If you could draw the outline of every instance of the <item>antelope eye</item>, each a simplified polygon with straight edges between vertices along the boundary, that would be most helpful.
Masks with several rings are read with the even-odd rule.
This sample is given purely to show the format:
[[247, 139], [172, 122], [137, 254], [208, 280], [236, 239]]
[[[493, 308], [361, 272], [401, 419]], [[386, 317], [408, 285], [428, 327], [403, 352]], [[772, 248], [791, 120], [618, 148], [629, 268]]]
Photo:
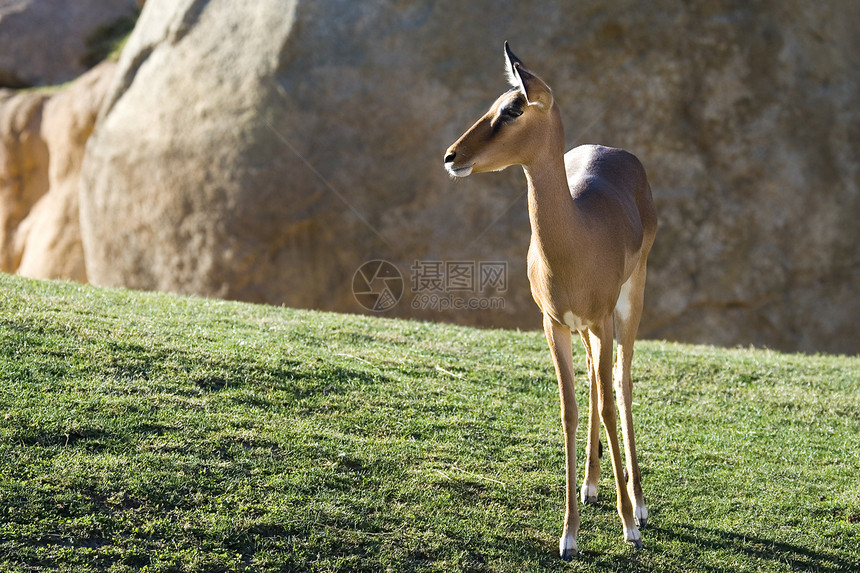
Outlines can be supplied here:
[[522, 107], [516, 103], [507, 106], [500, 111], [500, 116], [511, 119], [521, 116], [523, 112]]
[[492, 124], [494, 130], [500, 129], [505, 125], [510, 123], [523, 114], [526, 103], [522, 98], [513, 98], [507, 102], [498, 110], [496, 118], [493, 119]]

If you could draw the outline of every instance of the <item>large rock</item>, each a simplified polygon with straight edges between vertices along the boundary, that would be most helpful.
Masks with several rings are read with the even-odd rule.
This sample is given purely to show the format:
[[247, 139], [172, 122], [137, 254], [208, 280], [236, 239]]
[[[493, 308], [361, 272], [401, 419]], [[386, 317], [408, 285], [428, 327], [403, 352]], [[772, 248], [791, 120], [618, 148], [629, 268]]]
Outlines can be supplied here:
[[19, 267], [22, 250], [17, 232], [19, 226], [34, 206], [48, 191], [48, 153], [47, 146], [41, 136], [42, 108], [48, 96], [41, 93], [18, 93], [0, 89], [0, 272], [14, 272]]
[[98, 112], [116, 68], [114, 62], [104, 62], [77, 79], [66, 89], [53, 96], [45, 103], [40, 133], [48, 149], [49, 164], [48, 173], [49, 190], [38, 202], [19, 228], [19, 243], [22, 248], [21, 260], [16, 273], [35, 278], [61, 278], [83, 282], [87, 280], [79, 220], [79, 177], [86, 144], [93, 130]]
[[0, 87], [18, 88], [30, 86], [58, 84], [72, 80], [91, 67], [95, 62], [91, 61], [100, 39], [111, 32], [111, 26], [123, 24], [135, 15], [138, 9], [138, 2], [134, 0], [0, 0]]
[[80, 169], [87, 140], [92, 132], [97, 114], [115, 69], [115, 63], [104, 62], [62, 90], [53, 92], [15, 93], [0, 89], [0, 271], [11, 272], [35, 278], [61, 278], [83, 282], [87, 281], [80, 232], [78, 202]]
[[[832, 0], [820, 2], [694, 3], [659, 0], [640, 10], [635, 2], [620, 8], [597, 0], [501, 3], [416, 0], [397, 2], [238, 1], [149, 0], [121, 58], [117, 78], [87, 150], [82, 177], [82, 225], [89, 279], [98, 283], [348, 311], [362, 310], [352, 295], [354, 273], [365, 260], [384, 259], [397, 264], [405, 281], [405, 297], [388, 312], [481, 325], [539, 327], [539, 317], [529, 294], [524, 264], [529, 232], [522, 175], [515, 169], [451, 183], [440, 165], [443, 151], [504, 88], [502, 40], [552, 85], [563, 110], [569, 144], [591, 142], [624, 147], [639, 155], [649, 172], [662, 224], [651, 260], [642, 335], [724, 344], [756, 344], [799, 350], [860, 351], [859, 234], [860, 100], [858, 90], [860, 4]], [[506, 262], [508, 283], [481, 291], [432, 290], [425, 281], [432, 262]], [[477, 299], [499, 294], [504, 308], [472, 310], [413, 309], [434, 301], [437, 306], [458, 297]], [[365, 287], [384, 289], [392, 277], [361, 276]]]

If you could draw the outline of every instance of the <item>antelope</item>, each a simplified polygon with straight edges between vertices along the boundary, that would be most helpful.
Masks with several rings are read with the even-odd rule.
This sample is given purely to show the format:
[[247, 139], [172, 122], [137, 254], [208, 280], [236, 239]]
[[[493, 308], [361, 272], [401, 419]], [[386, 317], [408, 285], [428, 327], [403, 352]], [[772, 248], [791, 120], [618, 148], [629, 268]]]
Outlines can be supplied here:
[[[633, 348], [643, 307], [647, 257], [656, 236], [657, 217], [645, 171], [638, 158], [624, 150], [595, 145], [582, 145], [564, 153], [565, 140], [559, 107], [549, 86], [522, 63], [505, 43], [506, 71], [512, 88], [500, 96], [483, 116], [446, 151], [443, 165], [454, 179], [477, 173], [499, 171], [513, 165], [522, 165], [528, 185], [528, 212], [532, 233], [526, 262], [532, 296], [543, 314], [543, 326], [558, 380], [566, 464], [565, 516], [559, 546], [560, 557], [568, 560], [578, 553], [577, 538], [580, 525], [576, 492], [576, 430], [579, 418], [574, 389], [571, 331], [577, 331], [585, 348], [589, 382], [589, 415], [582, 503], [596, 503], [600, 468], [600, 421], [605, 429], [615, 481], [618, 508], [625, 540], [637, 549], [643, 547], [639, 528], [644, 528], [649, 514], [644, 501], [634, 441], [631, 367]], [[621, 455], [617, 433], [616, 405], [613, 401], [613, 377], [625, 448], [626, 468]], [[613, 369], [613, 337], [617, 333], [617, 360]]]

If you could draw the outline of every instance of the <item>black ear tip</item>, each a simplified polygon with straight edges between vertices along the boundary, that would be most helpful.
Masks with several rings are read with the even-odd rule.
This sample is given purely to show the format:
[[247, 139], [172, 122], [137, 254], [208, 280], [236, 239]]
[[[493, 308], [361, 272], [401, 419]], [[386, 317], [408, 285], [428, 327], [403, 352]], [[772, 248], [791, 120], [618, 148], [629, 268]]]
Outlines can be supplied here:
[[511, 65], [517, 65], [522, 66], [522, 61], [513, 53], [511, 49], [508, 41], [505, 41], [504, 46], [507, 59], [513, 64]]

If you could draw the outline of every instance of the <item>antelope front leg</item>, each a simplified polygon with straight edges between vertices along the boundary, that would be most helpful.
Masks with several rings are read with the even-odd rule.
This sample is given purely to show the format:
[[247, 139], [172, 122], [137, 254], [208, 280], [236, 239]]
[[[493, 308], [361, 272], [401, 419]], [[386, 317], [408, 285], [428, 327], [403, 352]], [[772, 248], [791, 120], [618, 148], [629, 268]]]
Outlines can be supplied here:
[[545, 313], [544, 318], [544, 329], [558, 379], [561, 408], [561, 417], [565, 448], [566, 484], [565, 495], [566, 507], [563, 530], [559, 543], [559, 552], [562, 559], [568, 560], [578, 553], [578, 549], [576, 540], [580, 524], [577, 504], [576, 485], [576, 430], [578, 419], [578, 410], [574, 390], [571, 337], [570, 329], [556, 322]]

